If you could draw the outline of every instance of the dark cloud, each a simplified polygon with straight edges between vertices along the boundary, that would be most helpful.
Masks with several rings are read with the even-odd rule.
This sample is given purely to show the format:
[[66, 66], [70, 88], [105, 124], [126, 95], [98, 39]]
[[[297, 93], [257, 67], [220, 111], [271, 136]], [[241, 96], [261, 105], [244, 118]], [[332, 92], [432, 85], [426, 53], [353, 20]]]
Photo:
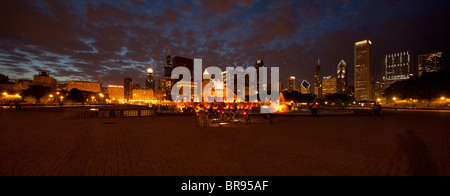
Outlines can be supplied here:
[[423, 1], [351, 0], [331, 1], [285, 0], [271, 1], [249, 0], [226, 0], [220, 1], [198, 0], [148, 1], [140, 0], [124, 1], [118, 0], [106, 1], [37, 1], [16, 0], [0, 2], [0, 72], [9, 74], [13, 78], [31, 77], [40, 69], [49, 69], [58, 80], [76, 79], [101, 81], [103, 83], [122, 83], [124, 77], [130, 77], [143, 84], [146, 66], [154, 68], [157, 79], [162, 76], [166, 50], [170, 48], [172, 56], [183, 56], [193, 58], [203, 58], [204, 66], [246, 66], [253, 65], [256, 59], [262, 58], [268, 66], [279, 66], [281, 71], [281, 80], [285, 83], [288, 76], [294, 75], [301, 79], [312, 81], [314, 67], [320, 57], [324, 75], [333, 75], [338, 62], [343, 58], [353, 71], [353, 43], [363, 39], [371, 39], [373, 43], [373, 68], [375, 77], [380, 79], [381, 59], [383, 54], [408, 50], [416, 54], [440, 50], [449, 53], [447, 23], [449, 16], [447, 9], [450, 2], [442, 0]]

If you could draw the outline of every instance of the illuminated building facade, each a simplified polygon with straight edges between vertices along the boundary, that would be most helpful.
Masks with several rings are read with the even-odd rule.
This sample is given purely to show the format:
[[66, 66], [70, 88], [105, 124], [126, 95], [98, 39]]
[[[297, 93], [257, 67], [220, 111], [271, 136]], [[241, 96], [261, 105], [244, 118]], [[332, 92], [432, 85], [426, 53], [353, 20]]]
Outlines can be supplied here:
[[288, 79], [288, 83], [287, 88], [288, 86], [287, 90], [289, 91], [293, 91], [296, 90], [296, 84], [295, 86], [296, 78], [293, 76], [292, 76]]
[[42, 71], [38, 74], [40, 75], [34, 75], [33, 80], [33, 85], [38, 85], [50, 87], [53, 90], [51, 91], [56, 91], [57, 87], [56, 80], [53, 78], [49, 76], [48, 72], [44, 71]]
[[337, 93], [346, 94], [347, 92], [348, 76], [347, 65], [345, 61], [343, 60], [341, 60], [337, 67]]
[[116, 85], [108, 85], [108, 93], [110, 100], [112, 100], [114, 102], [123, 102], [125, 101], [124, 94], [124, 86]]
[[323, 78], [323, 93], [324, 95], [329, 94], [333, 94], [337, 93], [338, 79], [338, 78], [330, 76]]
[[154, 90], [150, 89], [133, 89], [132, 92], [132, 101], [137, 102], [148, 102], [152, 100], [153, 100]]
[[101, 84], [97, 82], [89, 82], [73, 81], [69, 81], [68, 84], [68, 91], [72, 90], [73, 89], [77, 89], [81, 91], [86, 91], [90, 92], [99, 93], [101, 92]]
[[383, 87], [385, 89], [387, 88], [394, 83], [399, 81], [406, 80], [414, 76], [414, 72], [412, 56], [409, 50], [405, 52], [402, 52], [391, 54], [384, 55], [382, 69]]
[[150, 89], [155, 90], [155, 88], [154, 73], [153, 69], [149, 68], [148, 67], [147, 72], [145, 85], [145, 89]]
[[418, 74], [420, 78], [424, 73], [434, 72], [438, 72], [443, 70], [443, 52], [435, 52], [437, 53], [432, 53], [420, 55], [418, 57]]
[[320, 60], [318, 60], [318, 63], [315, 68], [315, 76], [314, 74], [315, 81], [314, 86], [315, 84], [315, 88], [314, 90], [315, 94], [318, 98], [322, 98], [323, 92], [322, 93], [323, 89], [321, 78], [321, 75]]
[[363, 40], [365, 41], [356, 42], [355, 45], [355, 99], [359, 101], [373, 101], [372, 88], [371, 62], [371, 50], [372, 42], [369, 40]]

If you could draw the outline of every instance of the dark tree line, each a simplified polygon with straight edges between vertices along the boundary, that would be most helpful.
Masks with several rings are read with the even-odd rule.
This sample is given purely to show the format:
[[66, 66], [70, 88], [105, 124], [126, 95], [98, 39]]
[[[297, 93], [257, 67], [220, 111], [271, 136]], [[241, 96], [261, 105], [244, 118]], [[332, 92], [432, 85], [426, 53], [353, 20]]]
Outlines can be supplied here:
[[385, 95], [389, 98], [393, 97], [397, 97], [401, 99], [425, 99], [429, 100], [439, 98], [443, 96], [450, 96], [450, 71], [442, 71], [444, 72], [430, 73], [426, 73], [421, 77], [414, 77], [407, 80], [394, 83], [390, 87], [385, 90]]

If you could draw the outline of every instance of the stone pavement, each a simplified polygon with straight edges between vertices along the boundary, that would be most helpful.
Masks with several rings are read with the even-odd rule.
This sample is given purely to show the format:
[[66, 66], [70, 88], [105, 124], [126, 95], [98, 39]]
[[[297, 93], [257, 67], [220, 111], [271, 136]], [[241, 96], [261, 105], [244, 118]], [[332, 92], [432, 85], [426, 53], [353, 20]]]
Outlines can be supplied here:
[[277, 117], [273, 126], [261, 122], [250, 125], [224, 127], [196, 128], [192, 116], [113, 119], [63, 120], [61, 113], [41, 112], [0, 112], [0, 176], [21, 175], [88, 175], [109, 176], [150, 175], [154, 176], [193, 175], [221, 176], [236, 175], [240, 176], [345, 175], [450, 175], [450, 113], [428, 112], [401, 112], [388, 114], [380, 118], [362, 114], [346, 116], [335, 116], [314, 118], [308, 117]]

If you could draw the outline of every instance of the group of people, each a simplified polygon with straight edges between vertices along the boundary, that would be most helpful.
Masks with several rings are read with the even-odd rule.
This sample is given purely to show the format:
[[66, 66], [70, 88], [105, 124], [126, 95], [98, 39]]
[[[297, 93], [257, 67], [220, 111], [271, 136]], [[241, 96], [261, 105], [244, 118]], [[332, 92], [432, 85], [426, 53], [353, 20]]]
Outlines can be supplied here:
[[[15, 110], [18, 111], [16, 112], [21, 111], [21, 109], [20, 102], [16, 101], [15, 103], [14, 101]], [[13, 102], [10, 102], [9, 107], [10, 105], [10, 109], [12, 112], [13, 108]]]

